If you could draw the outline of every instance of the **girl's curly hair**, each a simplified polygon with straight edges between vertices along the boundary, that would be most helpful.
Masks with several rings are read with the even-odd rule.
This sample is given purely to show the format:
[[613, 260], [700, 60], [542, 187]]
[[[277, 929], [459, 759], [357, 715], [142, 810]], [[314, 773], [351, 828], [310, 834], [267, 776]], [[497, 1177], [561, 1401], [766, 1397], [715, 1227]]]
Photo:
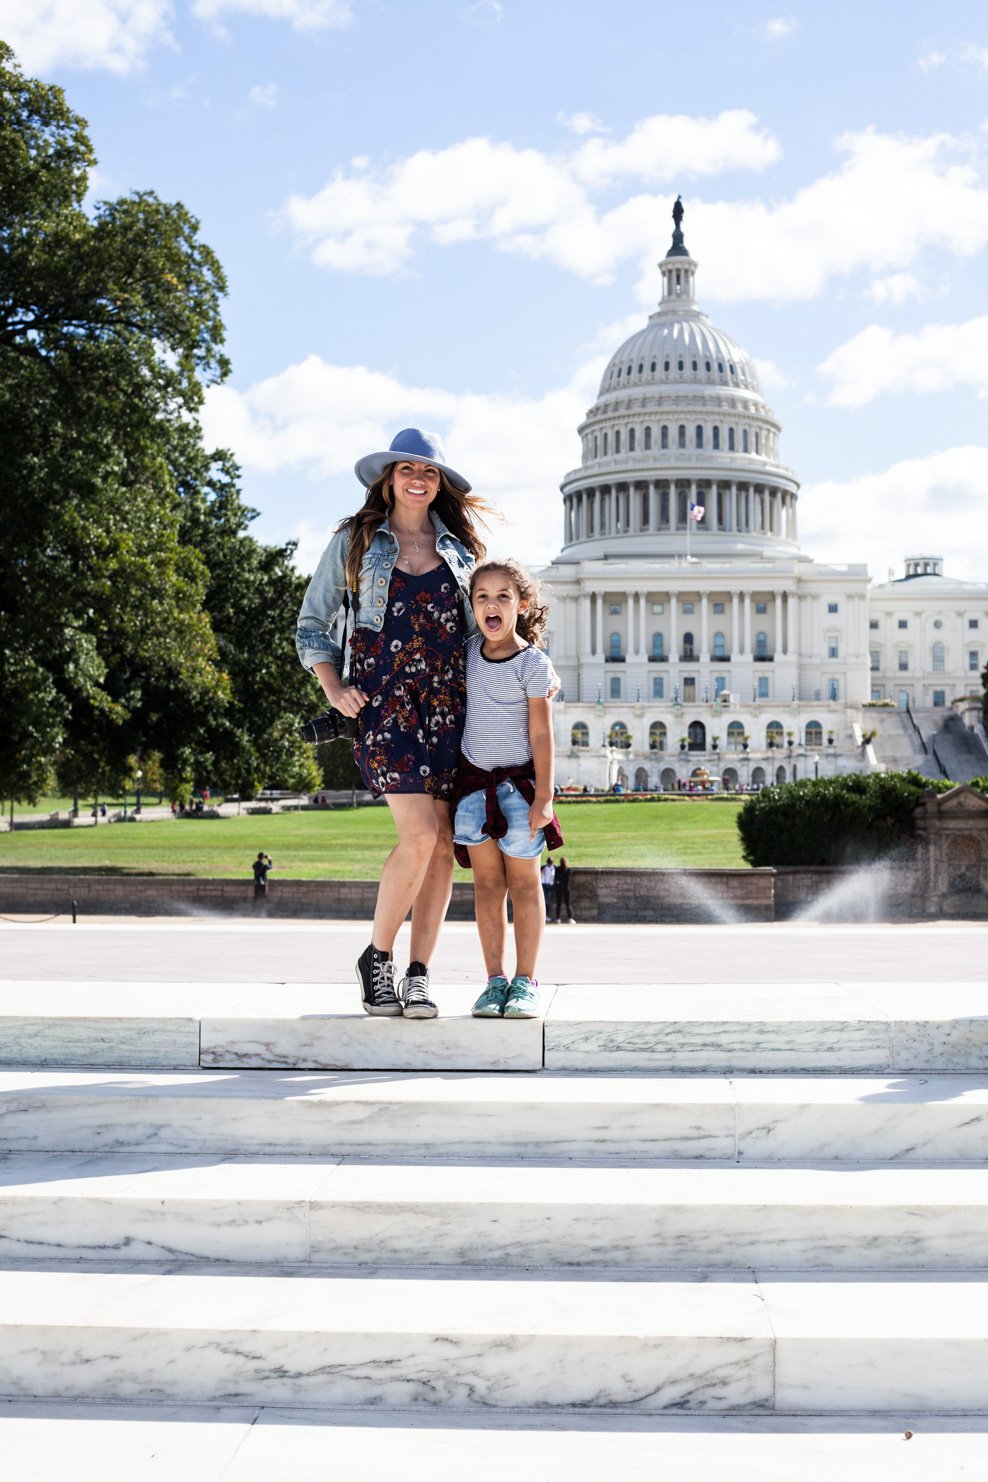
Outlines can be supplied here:
[[526, 568], [512, 558], [486, 560], [473, 568], [470, 583], [470, 594], [472, 599], [476, 582], [481, 575], [496, 572], [505, 574], [516, 587], [523, 602], [528, 604], [526, 610], [519, 612], [516, 625], [517, 630], [526, 641], [537, 647], [543, 647], [548, 619], [549, 608], [543, 597], [541, 585]]

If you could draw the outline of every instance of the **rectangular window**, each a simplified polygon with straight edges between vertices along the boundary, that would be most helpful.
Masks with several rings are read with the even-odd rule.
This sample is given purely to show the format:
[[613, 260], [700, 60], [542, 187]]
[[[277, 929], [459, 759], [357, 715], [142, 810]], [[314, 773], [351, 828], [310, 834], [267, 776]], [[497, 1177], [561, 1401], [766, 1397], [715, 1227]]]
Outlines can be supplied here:
[[828, 697], [830, 701], [839, 701], [839, 681], [836, 679], [830, 679], [828, 683]]
[[839, 641], [837, 637], [830, 636], [827, 640], [827, 657], [830, 659], [835, 659], [839, 657]]
[[658, 700], [664, 699], [664, 676], [654, 676], [652, 683], [652, 698]]
[[877, 672], [880, 668], [880, 651], [876, 650], [870, 650], [870, 667], [872, 672]]
[[882, 686], [872, 686], [870, 698], [874, 702], [879, 701], [884, 698]]
[[661, 615], [664, 611], [664, 603], [653, 603], [651, 609], [653, 615]]
[[757, 682], [757, 699], [769, 699], [769, 681], [767, 676], [759, 676]]
[[756, 602], [755, 609], [756, 614], [767, 614], [767, 603], [763, 602]]
[[609, 611], [611, 615], [620, 615], [622, 611], [621, 604], [610, 604]]
[[968, 667], [970, 671], [978, 671], [979, 667], [979, 655], [977, 651], [969, 651], [968, 658]]
[[717, 615], [721, 615], [725, 613], [726, 607], [724, 602], [713, 602], [713, 612]]
[[908, 629], [908, 620], [902, 619], [898, 619], [897, 624], [897, 628], [900, 630], [904, 630]]
[[682, 612], [687, 615], [692, 615], [694, 612], [694, 603], [690, 602], [685, 602], [682, 606]]
[[836, 614], [838, 611], [838, 605], [836, 602], [828, 603], [828, 609], [827, 607], [828, 614]]
[[909, 652], [901, 649], [898, 653], [898, 667], [899, 671], [907, 671], [909, 667]]
[[945, 707], [945, 690], [933, 690], [933, 704], [934, 708], [941, 708]]
[[969, 618], [968, 621], [968, 629], [979, 629], [979, 620], [976, 618]]
[[612, 676], [609, 680], [609, 698], [613, 700], [619, 700], [621, 697], [621, 678]]
[[714, 696], [716, 700], [726, 689], [726, 676], [722, 675], [718, 675], [714, 677]]
[[869, 626], [870, 630], [874, 631], [879, 629], [879, 619], [869, 619]]

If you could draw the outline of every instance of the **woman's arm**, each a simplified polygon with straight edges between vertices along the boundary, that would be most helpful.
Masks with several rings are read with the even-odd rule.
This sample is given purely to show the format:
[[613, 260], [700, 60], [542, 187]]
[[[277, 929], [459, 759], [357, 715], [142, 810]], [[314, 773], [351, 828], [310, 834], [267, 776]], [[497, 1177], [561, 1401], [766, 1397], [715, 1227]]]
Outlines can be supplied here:
[[538, 830], [545, 827], [552, 820], [554, 787], [554, 747], [551, 714], [551, 700], [547, 697], [535, 697], [528, 700], [529, 735], [535, 773], [535, 797], [529, 811], [530, 837], [534, 838]]
[[296, 643], [301, 663], [316, 676], [331, 707], [354, 719], [368, 698], [358, 687], [344, 686], [340, 676], [343, 654], [331, 631], [343, 605], [346, 592], [345, 566], [349, 545], [348, 533], [338, 530], [324, 552], [307, 589], [298, 619]]

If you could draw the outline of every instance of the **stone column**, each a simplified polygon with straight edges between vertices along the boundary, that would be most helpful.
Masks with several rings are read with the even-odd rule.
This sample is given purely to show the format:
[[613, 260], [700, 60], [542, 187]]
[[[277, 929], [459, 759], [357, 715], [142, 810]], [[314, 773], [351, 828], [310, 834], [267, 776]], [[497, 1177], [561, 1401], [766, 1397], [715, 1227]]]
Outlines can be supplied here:
[[639, 591], [639, 636], [638, 649], [639, 657], [644, 656], [646, 649], [646, 611], [648, 595], [646, 591]]
[[795, 592], [791, 591], [788, 594], [786, 611], [787, 619], [787, 653], [792, 656], [798, 652], [798, 639], [796, 621], [798, 606]]
[[700, 598], [700, 663], [707, 663], [709, 659], [708, 620], [708, 594], [704, 591]]
[[678, 598], [676, 592], [669, 592], [669, 654], [670, 662], [675, 662], [678, 657]]
[[592, 656], [592, 594], [583, 591], [579, 599], [582, 633], [581, 647], [583, 655]]
[[739, 618], [740, 614], [739, 592], [733, 591], [731, 595], [731, 634], [730, 639], [732, 656], [737, 657], [741, 651], [741, 638]]
[[783, 640], [782, 605], [783, 595], [780, 590], [773, 591], [775, 627], [774, 651], [777, 656], [783, 653]]
[[743, 618], [742, 651], [743, 656], [748, 656], [752, 653], [751, 595], [749, 591], [745, 591], [743, 595]]

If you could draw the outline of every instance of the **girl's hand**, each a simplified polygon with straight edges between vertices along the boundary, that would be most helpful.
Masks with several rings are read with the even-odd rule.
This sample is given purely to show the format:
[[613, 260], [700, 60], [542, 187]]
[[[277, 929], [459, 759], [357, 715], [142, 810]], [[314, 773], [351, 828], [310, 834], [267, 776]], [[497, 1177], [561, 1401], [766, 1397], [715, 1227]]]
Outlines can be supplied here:
[[552, 799], [540, 801], [537, 797], [533, 802], [529, 810], [530, 839], [534, 839], [538, 831], [548, 826], [551, 822], [553, 814]]

